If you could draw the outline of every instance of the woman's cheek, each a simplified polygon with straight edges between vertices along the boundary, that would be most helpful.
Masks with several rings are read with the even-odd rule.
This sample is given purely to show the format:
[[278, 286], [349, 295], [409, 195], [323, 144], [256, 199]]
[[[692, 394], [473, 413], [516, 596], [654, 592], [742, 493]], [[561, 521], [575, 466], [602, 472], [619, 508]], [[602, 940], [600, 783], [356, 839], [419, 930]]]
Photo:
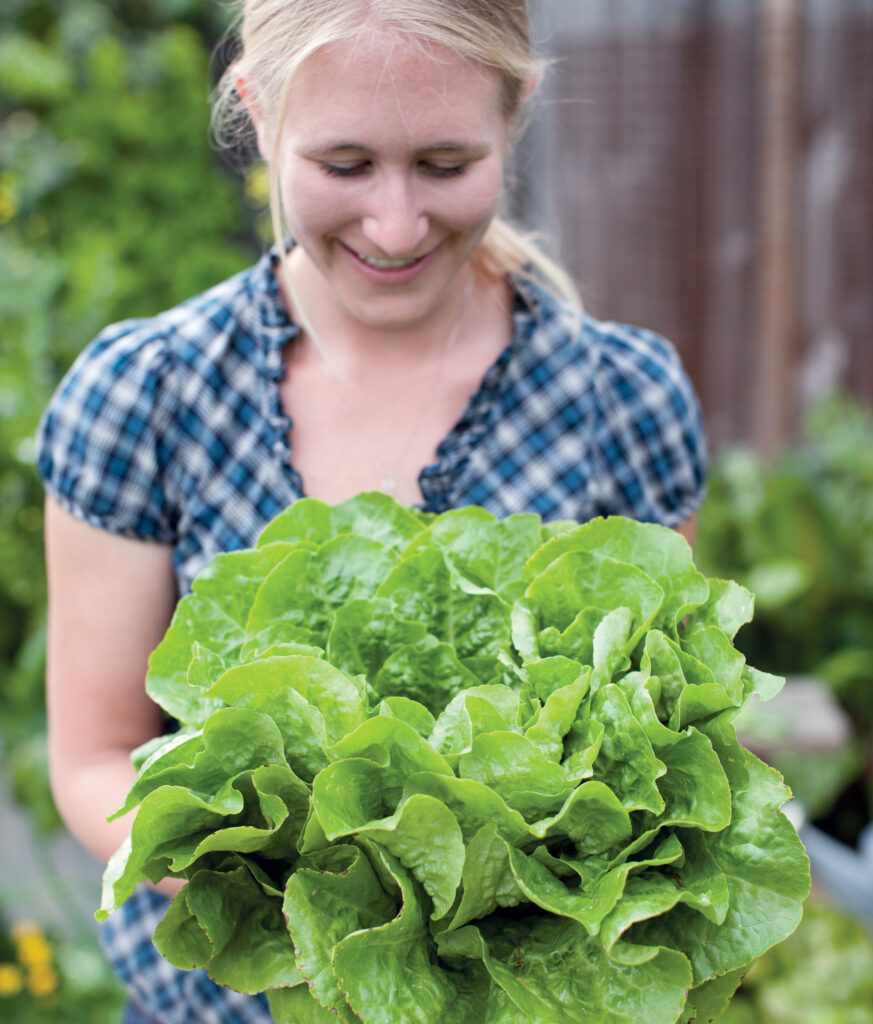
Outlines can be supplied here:
[[283, 183], [283, 204], [287, 221], [294, 234], [298, 237], [303, 234], [311, 236], [326, 235], [337, 230], [355, 218], [356, 201], [351, 190], [340, 189], [330, 180], [322, 181], [310, 174], [295, 176], [288, 176]]
[[474, 230], [490, 221], [496, 213], [502, 193], [502, 175], [499, 169], [496, 173], [478, 174], [470, 179], [466, 188], [457, 192], [446, 210], [445, 223], [456, 230], [463, 231]]

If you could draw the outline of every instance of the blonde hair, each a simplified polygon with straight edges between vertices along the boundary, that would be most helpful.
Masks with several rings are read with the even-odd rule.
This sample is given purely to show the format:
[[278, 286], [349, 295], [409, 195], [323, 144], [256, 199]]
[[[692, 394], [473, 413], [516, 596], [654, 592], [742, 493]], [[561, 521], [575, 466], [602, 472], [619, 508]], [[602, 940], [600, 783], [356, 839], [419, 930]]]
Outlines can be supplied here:
[[[241, 0], [237, 17], [239, 53], [226, 69], [215, 91], [213, 107], [213, 133], [220, 146], [237, 147], [241, 141], [251, 142], [253, 132], [247, 105], [257, 104], [266, 120], [280, 124], [295, 72], [308, 57], [328, 44], [356, 37], [366, 24], [390, 28], [416, 41], [444, 46], [461, 56], [498, 70], [503, 82], [502, 109], [507, 121], [519, 126], [523, 106], [546, 64], [533, 50], [527, 0]], [[578, 292], [568, 273], [542, 250], [533, 237], [498, 215], [492, 220], [472, 259], [480, 272], [497, 278], [509, 274], [543, 283], [578, 311], [582, 311]], [[277, 166], [280, 132], [274, 132], [273, 157], [268, 160], [273, 227], [280, 250], [284, 254], [280, 193]], [[243, 79], [253, 94], [242, 95], [239, 85]]]

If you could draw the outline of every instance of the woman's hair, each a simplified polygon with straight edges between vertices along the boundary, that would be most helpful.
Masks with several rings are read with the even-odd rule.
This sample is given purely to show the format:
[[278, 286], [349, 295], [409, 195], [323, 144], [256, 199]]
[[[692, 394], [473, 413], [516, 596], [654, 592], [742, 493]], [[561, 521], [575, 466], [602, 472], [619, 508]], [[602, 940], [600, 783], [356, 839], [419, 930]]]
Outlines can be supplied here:
[[[214, 93], [213, 132], [220, 146], [238, 147], [242, 141], [251, 142], [252, 128], [246, 105], [256, 103], [268, 124], [281, 124], [295, 72], [310, 55], [328, 44], [356, 37], [365, 25], [393, 29], [419, 42], [442, 45], [459, 55], [497, 70], [502, 78], [502, 111], [514, 128], [521, 124], [523, 106], [546, 63], [533, 50], [527, 0], [240, 0], [238, 16], [238, 55], [225, 71]], [[568, 273], [544, 253], [531, 237], [500, 217], [494, 217], [473, 258], [480, 271], [497, 277], [508, 273], [537, 279], [549, 286], [578, 310], [581, 306], [577, 291]], [[274, 132], [273, 159], [269, 160], [271, 206], [277, 242], [283, 236], [276, 160], [280, 132]], [[238, 85], [245, 80], [247, 93], [244, 98]]]

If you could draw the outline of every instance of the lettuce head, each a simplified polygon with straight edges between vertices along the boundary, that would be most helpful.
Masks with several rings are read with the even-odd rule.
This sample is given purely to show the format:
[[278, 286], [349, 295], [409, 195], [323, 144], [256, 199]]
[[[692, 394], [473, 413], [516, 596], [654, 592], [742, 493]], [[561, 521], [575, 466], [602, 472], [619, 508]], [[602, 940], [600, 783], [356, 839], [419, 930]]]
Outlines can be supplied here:
[[304, 498], [264, 529], [256, 548], [218, 555], [195, 582], [150, 662], [147, 691], [181, 727], [136, 752], [138, 776], [119, 814], [137, 808], [130, 839], [107, 867], [101, 917], [120, 905], [143, 879], [186, 878], [154, 939], [163, 956], [182, 968], [204, 967], [216, 982], [247, 993], [266, 991], [276, 1021], [384, 1024], [671, 1024], [713, 1020], [723, 1011], [749, 963], [794, 931], [810, 884], [802, 843], [780, 808], [789, 795], [778, 774], [738, 744], [732, 720], [754, 693], [772, 697], [782, 681], [749, 667], [732, 643], [735, 632], [752, 617], [752, 595], [735, 582], [706, 579], [694, 566], [689, 545], [670, 529], [619, 518], [547, 525], [531, 514], [499, 520], [476, 506], [435, 516], [412, 512], [383, 495], [366, 494], [333, 507]]

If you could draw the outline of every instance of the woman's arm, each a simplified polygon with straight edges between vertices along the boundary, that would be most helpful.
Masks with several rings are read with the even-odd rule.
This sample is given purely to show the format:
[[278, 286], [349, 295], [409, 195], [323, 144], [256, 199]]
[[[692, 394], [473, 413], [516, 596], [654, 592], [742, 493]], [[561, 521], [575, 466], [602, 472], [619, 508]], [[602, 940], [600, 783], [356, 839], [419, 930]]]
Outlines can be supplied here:
[[[108, 824], [105, 818], [122, 803], [135, 775], [129, 756], [135, 747], [163, 731], [162, 711], [146, 696], [144, 684], [149, 654], [160, 641], [172, 615], [176, 598], [170, 546], [127, 539], [82, 523], [49, 499], [46, 504], [46, 559], [49, 591], [47, 694], [50, 770], [53, 793], [59, 810], [70, 831], [99, 858], [106, 861], [125, 838], [131, 825], [128, 816]], [[163, 887], [169, 892], [179, 887], [175, 882]]]
[[698, 517], [696, 513], [675, 528], [678, 533], [683, 536], [690, 546], [693, 547], [697, 529]]

